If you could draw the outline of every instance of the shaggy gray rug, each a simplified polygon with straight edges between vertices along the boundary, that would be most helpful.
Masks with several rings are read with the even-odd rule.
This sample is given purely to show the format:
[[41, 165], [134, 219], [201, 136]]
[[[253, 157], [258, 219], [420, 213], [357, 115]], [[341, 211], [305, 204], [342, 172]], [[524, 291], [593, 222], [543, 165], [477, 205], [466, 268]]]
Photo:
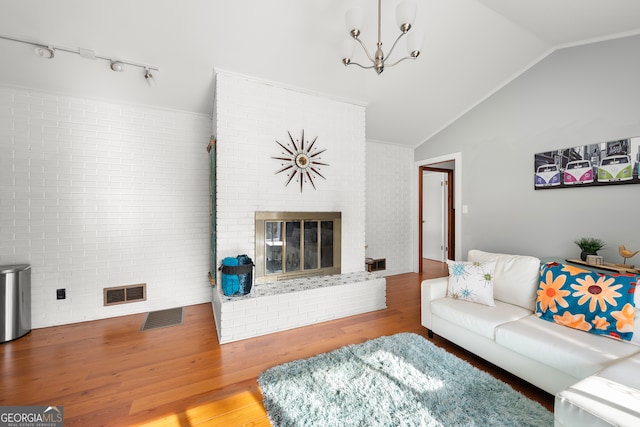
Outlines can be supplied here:
[[439, 348], [417, 334], [400, 333], [341, 348], [331, 352], [273, 367], [262, 373], [258, 378], [269, 419], [274, 427], [287, 426], [310, 426], [317, 427], [340, 426], [478, 426], [518, 426], [545, 427], [553, 425], [553, 415], [542, 406], [514, 390], [508, 385]]

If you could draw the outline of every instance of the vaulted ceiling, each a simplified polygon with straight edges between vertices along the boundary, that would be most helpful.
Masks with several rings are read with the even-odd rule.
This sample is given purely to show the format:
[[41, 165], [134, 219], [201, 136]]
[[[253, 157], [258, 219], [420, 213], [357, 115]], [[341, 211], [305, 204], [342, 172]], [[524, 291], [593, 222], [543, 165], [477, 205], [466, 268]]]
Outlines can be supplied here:
[[[28, 45], [0, 39], [0, 83], [78, 96], [211, 114], [213, 102], [213, 69], [221, 69], [366, 104], [367, 139], [415, 147], [428, 139], [512, 79], [557, 49], [640, 33], [640, 0], [418, 0], [418, 14], [414, 27], [425, 33], [421, 56], [416, 61], [406, 61], [377, 75], [374, 71], [341, 64], [341, 44], [348, 36], [344, 24], [344, 12], [357, 3], [366, 9], [362, 37], [370, 50], [375, 48], [377, 3], [373, 0], [113, 0], [5, 0], [0, 3], [0, 34], [56, 46], [90, 49], [99, 55], [157, 66], [156, 87], [146, 86], [140, 68], [128, 67], [121, 74], [111, 71], [108, 63], [61, 52], [51, 60], [39, 59]], [[395, 14], [396, 0], [382, 0], [382, 44], [387, 50], [396, 37]], [[365, 61], [364, 56], [356, 50], [356, 60]], [[403, 53], [403, 46], [399, 46], [395, 54]]]

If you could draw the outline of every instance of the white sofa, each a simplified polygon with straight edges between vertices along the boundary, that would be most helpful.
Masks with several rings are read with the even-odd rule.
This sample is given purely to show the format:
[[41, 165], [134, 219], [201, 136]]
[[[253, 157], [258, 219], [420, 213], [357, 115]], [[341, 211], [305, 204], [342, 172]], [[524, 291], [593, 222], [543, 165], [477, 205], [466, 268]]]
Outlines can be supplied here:
[[[620, 409], [640, 426], [640, 368], [640, 332], [634, 334], [632, 341], [621, 341], [581, 331], [540, 319], [534, 314], [536, 295], [540, 273], [540, 260], [536, 257], [492, 253], [470, 250], [467, 261], [496, 262], [493, 278], [494, 307], [447, 297], [448, 277], [425, 280], [421, 286], [421, 322], [428, 329], [430, 337], [434, 333], [464, 348], [536, 386], [556, 396], [556, 425], [626, 425], [605, 422], [593, 409], [594, 405], [576, 403], [575, 396], [589, 394], [571, 388], [587, 378], [603, 378], [633, 390], [631, 402], [634, 406]], [[626, 364], [637, 369], [629, 371], [630, 379], [626, 379], [614, 368], [619, 364]], [[640, 323], [638, 313], [639, 297], [636, 293], [635, 331]], [[570, 423], [571, 419], [580, 419], [582, 423]], [[566, 415], [561, 423], [558, 419], [558, 415]], [[585, 422], [590, 417], [595, 421], [591, 424]], [[582, 411], [583, 417], [577, 417], [575, 413]], [[599, 400], [594, 394], [589, 397]]]

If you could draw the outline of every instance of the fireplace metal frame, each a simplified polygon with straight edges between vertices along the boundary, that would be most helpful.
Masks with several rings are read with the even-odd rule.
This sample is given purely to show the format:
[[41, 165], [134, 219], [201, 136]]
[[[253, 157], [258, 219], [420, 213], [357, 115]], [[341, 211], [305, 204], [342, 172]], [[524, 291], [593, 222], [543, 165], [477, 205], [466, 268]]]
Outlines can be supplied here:
[[[255, 246], [256, 283], [269, 281], [308, 276], [339, 274], [341, 273], [341, 212], [255, 212]], [[265, 223], [276, 221], [290, 222], [301, 221], [333, 221], [333, 265], [329, 267], [271, 274], [266, 274], [265, 267]], [[302, 249], [304, 246], [304, 236], [301, 232], [300, 244]], [[283, 256], [286, 256], [286, 244], [285, 244]]]

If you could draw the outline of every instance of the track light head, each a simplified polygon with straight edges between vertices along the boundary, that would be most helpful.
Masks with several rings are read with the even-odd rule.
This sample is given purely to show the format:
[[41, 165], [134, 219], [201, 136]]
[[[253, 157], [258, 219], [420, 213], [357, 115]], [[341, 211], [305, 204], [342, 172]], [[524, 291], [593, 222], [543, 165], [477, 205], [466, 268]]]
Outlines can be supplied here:
[[145, 68], [145, 72], [144, 76], [147, 83], [150, 87], [154, 87], [156, 84], [155, 80], [149, 69], [150, 68]]
[[120, 72], [124, 71], [124, 65], [122, 62], [118, 61], [111, 61], [110, 67], [113, 71]]
[[53, 48], [44, 46], [39, 46], [39, 45], [35, 47], [34, 51], [36, 55], [42, 58], [50, 59], [54, 57], [55, 56]]

